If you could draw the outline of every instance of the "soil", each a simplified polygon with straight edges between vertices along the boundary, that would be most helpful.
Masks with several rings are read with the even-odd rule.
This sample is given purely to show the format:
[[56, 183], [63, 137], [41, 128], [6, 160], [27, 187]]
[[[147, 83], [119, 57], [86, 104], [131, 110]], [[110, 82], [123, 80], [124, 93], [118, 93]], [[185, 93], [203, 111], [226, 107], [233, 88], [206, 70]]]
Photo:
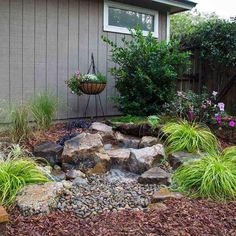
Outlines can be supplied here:
[[141, 211], [123, 211], [115, 213], [111, 213], [105, 212], [92, 218], [81, 220], [71, 213], [66, 213], [58, 211], [50, 213], [48, 216], [43, 216], [25, 217], [21, 216], [17, 210], [13, 209], [10, 214], [10, 223], [7, 227], [7, 236], [41, 236], [45, 235], [50, 236], [132, 236], [190, 236], [232, 236], [236, 235], [236, 202], [226, 203], [218, 203], [206, 200], [180, 199], [182, 200], [170, 200], [165, 202], [167, 209], [163, 210], [149, 211], [145, 212]]

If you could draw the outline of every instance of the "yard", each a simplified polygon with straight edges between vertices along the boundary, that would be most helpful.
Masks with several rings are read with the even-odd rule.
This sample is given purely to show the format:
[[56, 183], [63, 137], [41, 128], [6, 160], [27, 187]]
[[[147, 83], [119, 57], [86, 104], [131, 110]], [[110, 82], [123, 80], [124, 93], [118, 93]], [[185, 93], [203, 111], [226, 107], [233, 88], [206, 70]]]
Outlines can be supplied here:
[[[171, 38], [169, 42], [157, 40], [158, 31], [151, 17], [155, 12], [146, 9], [143, 14], [149, 20], [129, 31], [123, 31], [130, 36], [124, 36], [121, 43], [117, 43], [117, 37], [109, 37], [109, 33], [102, 35], [101, 40], [110, 54], [110, 61], [98, 60], [110, 67], [108, 71], [101, 73], [97, 62], [99, 55], [92, 54], [92, 61], [87, 74], [80, 66], [70, 73], [68, 68], [61, 86], [68, 92], [65, 96], [58, 90], [56, 95], [47, 89], [42, 92], [35, 93], [32, 99], [21, 102], [11, 101], [1, 105], [0, 114], [1, 121], [0, 140], [0, 235], [34, 236], [43, 235], [61, 236], [150, 235], [189, 235], [193, 236], [218, 235], [227, 236], [236, 234], [236, 122], [235, 109], [230, 92], [234, 89], [236, 58], [235, 19], [223, 20], [214, 15], [199, 15], [183, 14], [171, 19], [172, 25], [185, 27], [185, 34], [177, 27], [171, 30]], [[115, 20], [126, 14], [127, 6], [121, 11], [115, 11], [116, 3], [105, 1], [105, 12], [111, 7], [107, 14], [112, 16], [113, 28], [105, 21], [110, 31], [117, 29], [115, 24], [128, 23]], [[72, 99], [79, 107], [80, 113], [73, 117], [69, 106]], [[172, 11], [191, 9], [195, 3], [185, 4], [171, 8]], [[182, 85], [187, 81], [191, 84], [191, 90]], [[193, 56], [198, 59], [198, 67], [193, 60]], [[192, 23], [186, 27], [184, 21]], [[116, 111], [109, 117], [110, 110]], [[192, 85], [192, 77], [197, 85]], [[100, 42], [96, 39], [98, 46], [98, 53]], [[60, 116], [67, 113], [67, 118]], [[62, 104], [60, 98], [67, 102]], [[68, 4], [68, 12], [72, 11]], [[110, 98], [109, 91], [113, 91]]]

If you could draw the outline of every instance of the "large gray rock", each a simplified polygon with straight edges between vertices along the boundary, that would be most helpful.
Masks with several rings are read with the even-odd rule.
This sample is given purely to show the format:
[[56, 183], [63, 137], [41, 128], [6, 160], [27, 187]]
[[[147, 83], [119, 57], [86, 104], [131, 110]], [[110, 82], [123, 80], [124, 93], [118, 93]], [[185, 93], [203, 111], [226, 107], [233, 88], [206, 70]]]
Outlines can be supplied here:
[[191, 153], [180, 151], [181, 152], [177, 152], [169, 155], [168, 158], [169, 163], [173, 170], [175, 170], [179, 167], [183, 165], [184, 163], [194, 160], [199, 159], [201, 158], [199, 154], [195, 153]]
[[30, 215], [43, 213], [44, 214], [48, 214], [51, 210], [56, 209], [57, 205], [58, 199], [63, 193], [64, 191], [63, 184], [59, 182], [49, 182], [49, 183], [33, 185], [29, 185], [23, 188], [18, 194], [15, 201], [16, 205], [22, 213], [24, 215]]
[[68, 180], [75, 179], [78, 177], [85, 178], [86, 176], [84, 173], [79, 170], [73, 170], [75, 169], [71, 170], [68, 170], [66, 174], [66, 177]]
[[116, 132], [115, 136], [117, 141], [118, 141], [118, 145], [121, 147], [128, 148], [137, 148], [139, 147], [140, 139], [132, 136], [125, 135], [119, 132]]
[[54, 181], [62, 181], [66, 179], [66, 175], [65, 172], [64, 172], [61, 170], [52, 170], [51, 174]]
[[33, 153], [35, 157], [40, 157], [44, 158], [49, 162], [51, 166], [53, 166], [59, 163], [60, 158], [63, 150], [63, 148], [61, 145], [48, 141], [50, 142], [45, 142], [38, 145], [34, 147]]
[[118, 149], [107, 150], [106, 152], [110, 158], [113, 166], [121, 167], [122, 168], [126, 168], [127, 164], [128, 161], [130, 157], [130, 153], [131, 153], [129, 149], [122, 148], [118, 148]]
[[146, 136], [142, 137], [142, 138], [140, 142], [139, 147], [140, 148], [150, 147], [157, 144], [158, 144], [158, 138], [150, 136]]
[[142, 184], [158, 184], [169, 185], [170, 183], [170, 174], [168, 173], [164, 170], [159, 167], [154, 167], [145, 172], [138, 178], [138, 182]]
[[102, 138], [100, 134], [83, 133], [66, 142], [64, 148], [62, 155], [61, 161], [64, 169], [68, 165], [72, 165], [81, 171], [85, 171], [92, 170], [89, 172], [93, 173], [93, 169], [96, 174], [100, 170], [103, 172], [108, 170], [111, 162], [109, 156], [105, 152], [103, 147]]
[[164, 157], [164, 149], [163, 145], [159, 144], [158, 144], [151, 147], [148, 147], [140, 149], [130, 149], [131, 153], [131, 155], [127, 166], [128, 170], [134, 173], [141, 174], [153, 167], [157, 166], [157, 165]]
[[95, 131], [97, 131], [104, 139], [109, 138], [115, 139], [114, 138], [114, 133], [112, 127], [100, 122], [95, 122], [91, 124], [90, 129], [90, 130]]

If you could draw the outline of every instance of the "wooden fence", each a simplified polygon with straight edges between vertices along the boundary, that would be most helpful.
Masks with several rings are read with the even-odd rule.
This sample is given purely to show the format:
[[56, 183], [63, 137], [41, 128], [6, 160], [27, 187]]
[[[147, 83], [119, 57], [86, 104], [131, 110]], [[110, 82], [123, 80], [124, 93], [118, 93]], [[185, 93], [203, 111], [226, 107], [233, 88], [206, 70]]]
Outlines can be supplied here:
[[215, 90], [220, 94], [219, 99], [226, 104], [226, 108], [228, 112], [232, 115], [236, 115], [236, 68], [230, 69], [221, 76], [214, 71], [207, 63], [203, 63], [199, 57], [198, 52], [195, 52], [191, 59], [192, 63], [191, 69], [188, 74], [184, 75], [183, 77], [178, 80], [177, 86], [178, 90], [183, 91], [191, 90], [195, 92], [200, 94], [203, 90], [204, 86], [210, 94]]

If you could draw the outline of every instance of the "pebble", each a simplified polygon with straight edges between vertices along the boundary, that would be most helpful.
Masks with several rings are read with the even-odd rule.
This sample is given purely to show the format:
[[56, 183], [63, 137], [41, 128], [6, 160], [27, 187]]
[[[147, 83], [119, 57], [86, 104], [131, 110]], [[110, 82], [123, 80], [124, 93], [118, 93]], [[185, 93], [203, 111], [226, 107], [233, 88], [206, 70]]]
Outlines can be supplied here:
[[151, 202], [151, 198], [153, 194], [159, 190], [159, 185], [142, 185], [137, 182], [109, 182], [106, 177], [106, 175], [101, 176], [93, 175], [87, 178], [87, 184], [72, 185], [69, 196], [66, 194], [60, 197], [58, 204], [58, 209], [66, 211], [74, 212], [78, 217], [83, 218], [92, 217], [96, 215], [105, 211], [117, 212], [123, 210], [142, 210], [146, 209]]

